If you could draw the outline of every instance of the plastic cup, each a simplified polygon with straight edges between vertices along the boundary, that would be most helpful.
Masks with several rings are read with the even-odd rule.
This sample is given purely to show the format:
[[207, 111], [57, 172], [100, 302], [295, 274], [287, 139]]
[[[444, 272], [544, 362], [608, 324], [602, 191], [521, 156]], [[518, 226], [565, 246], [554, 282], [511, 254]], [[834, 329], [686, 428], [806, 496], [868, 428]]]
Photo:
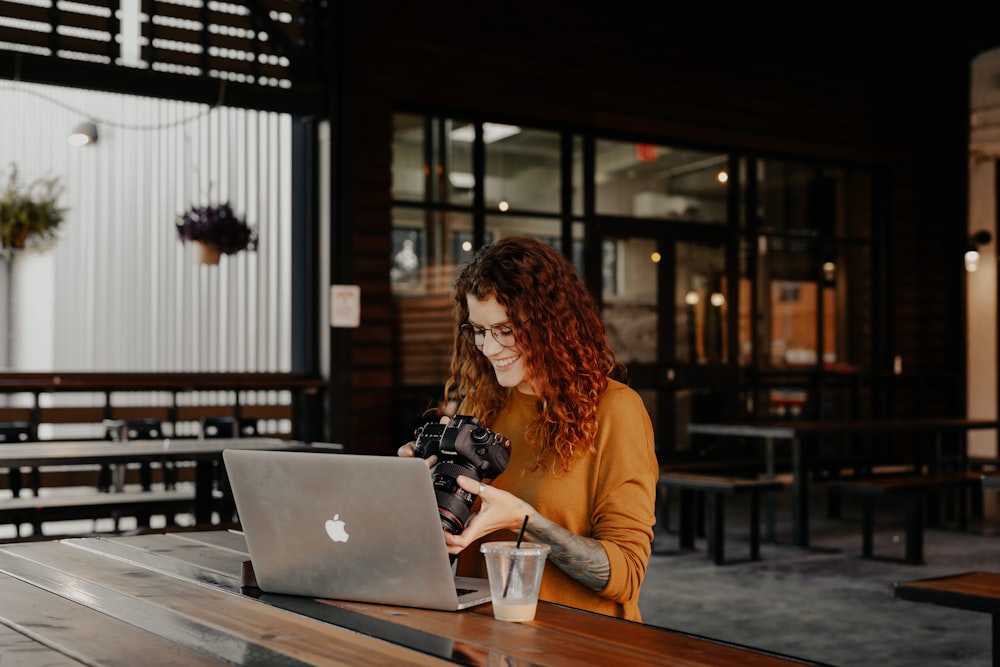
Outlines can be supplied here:
[[492, 605], [495, 618], [501, 621], [524, 622], [534, 620], [541, 580], [546, 560], [550, 549], [549, 545], [524, 542], [518, 547], [515, 541], [487, 542], [481, 546], [481, 551], [485, 556], [491, 591]]

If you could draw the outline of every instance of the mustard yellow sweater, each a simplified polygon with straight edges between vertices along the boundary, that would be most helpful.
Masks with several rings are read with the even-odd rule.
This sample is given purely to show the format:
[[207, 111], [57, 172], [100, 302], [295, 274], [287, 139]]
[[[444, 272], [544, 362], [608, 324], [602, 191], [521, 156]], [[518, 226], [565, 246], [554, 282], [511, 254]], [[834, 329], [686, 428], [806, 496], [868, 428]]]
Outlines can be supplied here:
[[[515, 390], [490, 429], [510, 439], [513, 451], [507, 469], [492, 482], [493, 486], [506, 490], [532, 505], [543, 516], [576, 534], [600, 540], [610, 560], [610, 580], [603, 590], [596, 592], [566, 575], [551, 562], [546, 563], [539, 599], [640, 622], [638, 599], [650, 555], [653, 534], [655, 494], [658, 471], [651, 422], [639, 395], [621, 382], [611, 381], [599, 401], [596, 453], [576, 457], [569, 471], [556, 475], [547, 468], [531, 470], [537, 454], [525, 441], [525, 426], [537, 412], [537, 398]], [[459, 572], [466, 575], [486, 577], [485, 564], [477, 543], [464, 550], [459, 560]], [[516, 539], [516, 534], [500, 531], [487, 536], [484, 541]]]

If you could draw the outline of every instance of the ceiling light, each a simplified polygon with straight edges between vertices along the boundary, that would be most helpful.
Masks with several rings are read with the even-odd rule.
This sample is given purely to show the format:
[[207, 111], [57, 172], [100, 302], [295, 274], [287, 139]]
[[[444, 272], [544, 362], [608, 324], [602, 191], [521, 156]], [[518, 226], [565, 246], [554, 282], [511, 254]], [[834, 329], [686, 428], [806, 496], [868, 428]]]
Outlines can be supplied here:
[[967, 272], [975, 272], [978, 267], [980, 259], [979, 247], [990, 243], [992, 237], [989, 231], [984, 230], [980, 230], [968, 238], [964, 259], [965, 267]]
[[[522, 132], [519, 126], [485, 122], [482, 124], [483, 132], [483, 139], [484, 143], [489, 144]], [[449, 133], [449, 137], [454, 141], [470, 143], [474, 141], [475, 135], [475, 129], [473, 124], [469, 124], [454, 129]]]
[[69, 144], [75, 146], [80, 146], [97, 143], [98, 138], [98, 131], [95, 123], [88, 121], [77, 125], [67, 139]]

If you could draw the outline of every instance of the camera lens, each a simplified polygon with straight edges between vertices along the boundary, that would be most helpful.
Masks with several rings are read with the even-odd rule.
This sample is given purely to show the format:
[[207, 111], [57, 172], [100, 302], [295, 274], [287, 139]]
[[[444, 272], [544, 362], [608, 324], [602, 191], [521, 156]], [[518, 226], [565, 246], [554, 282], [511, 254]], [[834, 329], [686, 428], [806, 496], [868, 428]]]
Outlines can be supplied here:
[[453, 534], [458, 534], [462, 532], [471, 513], [471, 508], [477, 496], [462, 489], [458, 484], [456, 479], [458, 475], [465, 475], [477, 480], [481, 479], [471, 467], [444, 462], [438, 464], [435, 468], [433, 478], [433, 484], [442, 526], [445, 530]]

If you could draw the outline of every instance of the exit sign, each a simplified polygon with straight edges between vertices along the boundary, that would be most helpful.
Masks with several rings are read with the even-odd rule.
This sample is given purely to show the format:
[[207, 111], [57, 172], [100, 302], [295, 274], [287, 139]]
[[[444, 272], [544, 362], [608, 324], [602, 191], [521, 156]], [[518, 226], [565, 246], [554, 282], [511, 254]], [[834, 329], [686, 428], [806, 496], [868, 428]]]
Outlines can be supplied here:
[[657, 146], [651, 144], [639, 143], [636, 146], [636, 155], [638, 160], [648, 162], [655, 162], [658, 158], [658, 153]]

